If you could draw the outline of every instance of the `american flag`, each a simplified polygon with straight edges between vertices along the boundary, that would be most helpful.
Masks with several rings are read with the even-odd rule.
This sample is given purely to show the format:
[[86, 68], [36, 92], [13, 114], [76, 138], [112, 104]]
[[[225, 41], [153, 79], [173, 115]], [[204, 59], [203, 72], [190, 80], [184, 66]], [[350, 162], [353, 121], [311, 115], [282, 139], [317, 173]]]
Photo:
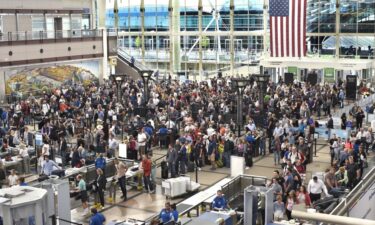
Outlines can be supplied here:
[[301, 57], [306, 55], [306, 14], [307, 0], [269, 0], [270, 29], [270, 41], [271, 57]]

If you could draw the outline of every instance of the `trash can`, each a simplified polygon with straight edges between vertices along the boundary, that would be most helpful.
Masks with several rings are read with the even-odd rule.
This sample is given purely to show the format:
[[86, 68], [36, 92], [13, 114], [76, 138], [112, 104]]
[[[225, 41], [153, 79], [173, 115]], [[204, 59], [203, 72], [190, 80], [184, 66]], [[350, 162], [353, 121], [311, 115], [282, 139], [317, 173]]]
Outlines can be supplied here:
[[162, 161], [161, 164], [161, 175], [162, 179], [168, 179], [168, 168], [167, 163], [166, 161]]

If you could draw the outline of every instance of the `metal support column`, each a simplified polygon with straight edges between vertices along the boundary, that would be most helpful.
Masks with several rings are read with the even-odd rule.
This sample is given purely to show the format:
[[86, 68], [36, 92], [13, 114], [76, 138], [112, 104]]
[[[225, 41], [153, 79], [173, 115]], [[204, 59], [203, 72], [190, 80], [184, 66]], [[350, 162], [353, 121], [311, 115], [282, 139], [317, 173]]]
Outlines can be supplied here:
[[203, 61], [202, 44], [202, 10], [203, 12], [202, 0], [199, 0], [198, 5], [198, 20], [199, 42], [199, 75], [200, 81], [204, 80], [203, 75]]
[[241, 137], [241, 132], [243, 115], [242, 114], [242, 91], [243, 90], [239, 89], [237, 91], [237, 117], [238, 133], [238, 137]]
[[263, 10], [263, 44], [263, 52], [264, 54], [268, 54], [267, 50], [269, 46], [270, 41], [269, 33], [267, 32], [268, 30], [268, 22], [267, 22], [269, 18], [268, 10], [269, 6], [269, 2], [268, 0], [264, 0], [263, 5], [264, 3]]
[[230, 68], [231, 74], [233, 77], [234, 73], [235, 55], [234, 50], [234, 7], [234, 0], [230, 0]]
[[336, 42], [336, 51], [335, 58], [337, 58], [338, 60], [340, 53], [340, 22], [340, 0], [336, 0], [336, 28], [335, 32]]
[[169, 0], [168, 10], [169, 14], [169, 41], [168, 45], [169, 51], [169, 72], [171, 76], [173, 73], [173, 50], [172, 46], [173, 32], [173, 22], [172, 24], [173, 18], [173, 0]]
[[173, 54], [171, 55], [173, 58], [173, 72], [177, 72], [181, 70], [181, 66], [180, 47], [180, 1], [175, 1], [175, 0], [171, 2], [173, 2], [172, 21], [171, 21], [173, 29], [172, 30], [172, 38], [171, 43], [173, 50], [172, 49]]
[[118, 0], [115, 0], [114, 3], [114, 27], [116, 29], [118, 29], [119, 25], [118, 22], [119, 24], [119, 13], [118, 4]]
[[145, 56], [145, 11], [144, 0], [141, 0], [140, 10], [141, 18], [141, 58], [143, 65], [145, 62], [144, 60]]

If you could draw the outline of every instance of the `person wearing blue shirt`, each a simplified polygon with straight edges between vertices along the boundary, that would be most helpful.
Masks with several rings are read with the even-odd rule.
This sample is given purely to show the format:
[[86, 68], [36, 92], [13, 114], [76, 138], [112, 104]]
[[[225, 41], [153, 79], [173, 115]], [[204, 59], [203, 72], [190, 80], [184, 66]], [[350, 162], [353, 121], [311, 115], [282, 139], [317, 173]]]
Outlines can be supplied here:
[[104, 172], [106, 165], [106, 161], [104, 157], [103, 158], [103, 154], [100, 154], [98, 158], [95, 161], [95, 168], [97, 169], [99, 168], [103, 170], [103, 172]]
[[43, 174], [47, 175], [48, 176], [52, 175], [52, 172], [56, 169], [54, 168], [58, 169], [61, 169], [56, 162], [53, 161], [49, 159], [49, 156], [45, 155], [44, 158], [45, 161], [43, 163], [42, 170]]
[[165, 203], [165, 208], [161, 210], [160, 215], [159, 213], [159, 217], [160, 221], [162, 224], [167, 223], [174, 220], [173, 211], [172, 213], [171, 204], [168, 202]]
[[254, 144], [255, 143], [255, 139], [251, 133], [250, 131], [246, 137], [246, 141], [250, 144]]
[[29, 185], [25, 182], [25, 178], [24, 177], [20, 177], [18, 181], [20, 187], [21, 186], [27, 186]]
[[214, 199], [212, 203], [212, 209], [215, 210], [223, 210], [228, 208], [228, 205], [226, 200], [221, 190], [219, 190], [217, 191], [217, 195]]
[[104, 225], [104, 223], [106, 220], [106, 219], [103, 214], [99, 213], [98, 213], [96, 208], [92, 208], [91, 210], [92, 216], [91, 216], [89, 225]]
[[185, 174], [186, 172], [186, 168], [188, 164], [187, 151], [187, 147], [186, 143], [183, 143], [182, 147], [181, 148], [178, 153], [179, 155], [180, 174]]
[[153, 128], [149, 122], [148, 122], [144, 128], [144, 131], [151, 137], [153, 134]]
[[168, 134], [168, 130], [164, 124], [159, 130], [159, 135], [167, 135]]
[[175, 222], [177, 223], [179, 215], [178, 211], [177, 210], [176, 205], [174, 202], [171, 206], [173, 217]]

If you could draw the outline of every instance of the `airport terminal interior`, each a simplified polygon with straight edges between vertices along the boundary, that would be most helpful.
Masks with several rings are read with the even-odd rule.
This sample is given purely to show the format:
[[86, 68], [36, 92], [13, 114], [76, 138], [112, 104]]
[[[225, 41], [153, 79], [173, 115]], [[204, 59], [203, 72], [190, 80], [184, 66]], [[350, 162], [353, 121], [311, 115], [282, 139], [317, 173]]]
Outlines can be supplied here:
[[374, 58], [375, 36], [375, 0], [0, 0], [0, 225], [274, 225], [302, 224], [307, 225], [375, 225], [375, 62]]

